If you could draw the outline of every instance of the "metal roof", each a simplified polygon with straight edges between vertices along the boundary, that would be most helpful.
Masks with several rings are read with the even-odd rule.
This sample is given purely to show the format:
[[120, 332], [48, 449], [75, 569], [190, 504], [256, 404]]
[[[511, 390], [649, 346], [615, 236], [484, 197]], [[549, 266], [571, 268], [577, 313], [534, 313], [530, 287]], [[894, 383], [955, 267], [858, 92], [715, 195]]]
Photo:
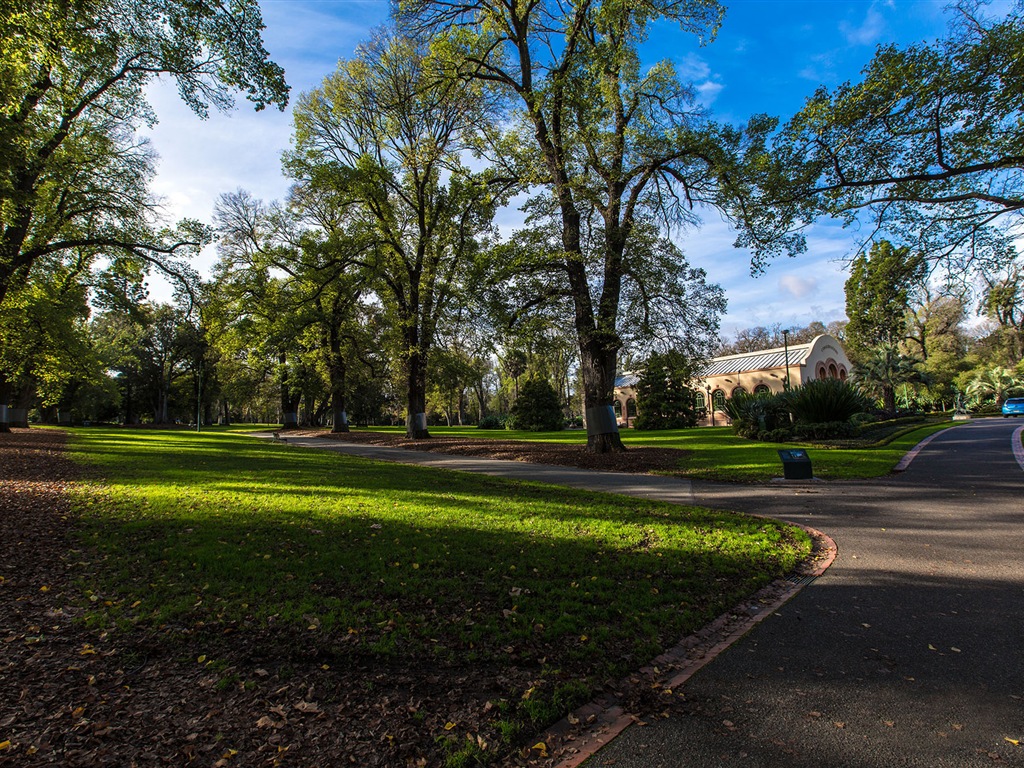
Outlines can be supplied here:
[[[785, 347], [780, 348], [714, 358], [699, 372], [698, 376], [702, 378], [760, 370], [785, 367], [787, 363], [787, 352]], [[808, 343], [791, 345], [788, 348], [788, 362], [790, 366], [804, 364], [814, 342]]]
[[639, 375], [636, 373], [630, 372], [626, 372], [617, 376], [614, 383], [615, 388], [634, 387], [639, 380]]

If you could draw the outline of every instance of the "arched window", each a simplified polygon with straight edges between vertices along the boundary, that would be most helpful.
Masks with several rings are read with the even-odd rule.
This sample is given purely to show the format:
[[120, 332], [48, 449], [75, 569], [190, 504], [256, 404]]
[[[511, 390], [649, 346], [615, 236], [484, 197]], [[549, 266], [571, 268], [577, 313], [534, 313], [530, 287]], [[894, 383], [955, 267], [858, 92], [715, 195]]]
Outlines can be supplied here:
[[704, 393], [698, 391], [694, 393], [694, 408], [700, 412], [706, 411], [707, 403]]
[[626, 412], [627, 418], [631, 419], [637, 417], [637, 408], [636, 399], [631, 398], [626, 401]]
[[622, 419], [622, 405], [620, 401], [616, 400], [613, 403], [614, 414], [616, 419]]
[[770, 387], [764, 384], [758, 384], [754, 389], [754, 394], [756, 395], [769, 394], [771, 390], [770, 391]]
[[835, 363], [830, 363], [829, 368], [829, 377], [834, 379], [839, 378], [839, 372], [837, 367]]
[[845, 366], [840, 366], [839, 371], [839, 377], [841, 381], [846, 381], [848, 375]]
[[726, 404], [726, 396], [724, 391], [720, 389], [713, 391], [712, 398], [713, 407], [715, 411], [724, 411]]
[[735, 397], [738, 394], [745, 394], [746, 390], [741, 386], [737, 386], [732, 390], [731, 397]]
[[827, 373], [825, 365], [823, 363], [819, 363], [816, 370], [816, 377], [818, 380], [827, 378]]

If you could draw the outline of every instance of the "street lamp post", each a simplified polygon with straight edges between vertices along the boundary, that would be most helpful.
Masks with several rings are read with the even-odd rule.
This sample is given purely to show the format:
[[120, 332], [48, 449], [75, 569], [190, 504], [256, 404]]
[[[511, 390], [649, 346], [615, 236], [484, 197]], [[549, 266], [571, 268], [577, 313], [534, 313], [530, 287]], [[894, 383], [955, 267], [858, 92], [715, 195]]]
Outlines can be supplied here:
[[715, 427], [714, 404], [712, 398], [712, 392], [710, 384], [707, 384], [706, 387], [708, 398], [707, 402], [708, 404], [708, 411], [710, 415], [710, 426]]
[[783, 330], [785, 353], [785, 360], [786, 372], [784, 382], [784, 390], [787, 391], [790, 389], [790, 374], [788, 352], [788, 330]]

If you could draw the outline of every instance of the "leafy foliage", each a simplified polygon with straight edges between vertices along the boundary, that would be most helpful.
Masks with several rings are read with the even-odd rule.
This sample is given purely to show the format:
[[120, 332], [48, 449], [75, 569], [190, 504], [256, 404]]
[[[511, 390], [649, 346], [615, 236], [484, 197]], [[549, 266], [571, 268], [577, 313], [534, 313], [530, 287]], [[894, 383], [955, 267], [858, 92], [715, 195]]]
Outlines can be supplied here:
[[870, 350], [886, 345], [895, 346], [905, 339], [911, 290], [926, 278], [927, 265], [923, 254], [912, 255], [908, 247], [897, 248], [886, 240], [873, 244], [867, 256], [861, 254], [854, 260], [845, 287], [848, 323], [845, 329], [847, 350], [855, 363], [870, 354]]
[[726, 402], [725, 410], [732, 422], [733, 431], [738, 435], [746, 437], [760, 437], [768, 439], [765, 435], [772, 434], [771, 439], [787, 439], [790, 435], [789, 429], [790, 423], [786, 398], [779, 394], [736, 392]]
[[867, 410], [869, 405], [859, 391], [850, 383], [836, 379], [816, 379], [794, 388], [783, 394], [786, 406], [797, 422], [805, 424], [819, 424], [833, 422], [849, 422], [854, 416]]
[[894, 345], [885, 345], [875, 349], [855, 367], [857, 385], [868, 395], [880, 399], [884, 410], [890, 413], [895, 413], [896, 409], [895, 391], [898, 386], [905, 383], [923, 383], [925, 379], [918, 360], [902, 353]]
[[671, 429], [693, 427], [704, 414], [698, 412], [695, 401], [696, 391], [690, 387], [695, 366], [693, 360], [678, 350], [673, 350], [663, 353], [652, 353], [646, 361], [643, 372], [636, 386], [638, 415], [633, 425], [637, 430]]
[[540, 432], [560, 430], [564, 427], [564, 418], [563, 407], [557, 392], [546, 379], [534, 378], [522, 384], [519, 396], [513, 405], [507, 421], [507, 428]]
[[1024, 3], [1016, 0], [1003, 18], [986, 18], [982, 1], [961, 0], [947, 37], [934, 44], [919, 44], [900, 49], [891, 45], [880, 47], [858, 83], [845, 84], [830, 92], [822, 87], [785, 127], [777, 142], [782, 170], [794, 180], [792, 192], [808, 221], [824, 213], [850, 223], [864, 214], [866, 232], [883, 234], [913, 245], [933, 260], [948, 259], [956, 264], [1005, 262], [1024, 209], [1024, 154], [1021, 150], [1020, 114], [1024, 111], [1024, 71], [1019, 53], [1024, 47]]
[[0, 302], [11, 285], [27, 279], [34, 264], [45, 255], [80, 251], [94, 259], [100, 252], [154, 264], [182, 279], [192, 277], [177, 257], [206, 243], [206, 232], [195, 222], [187, 222], [176, 231], [156, 231], [156, 207], [147, 190], [153, 171], [153, 154], [135, 135], [140, 124], [156, 120], [144, 97], [145, 86], [160, 74], [176, 79], [182, 98], [194, 112], [204, 117], [211, 105], [224, 111], [232, 105], [231, 91], [241, 92], [260, 109], [272, 103], [284, 108], [288, 91], [281, 68], [271, 62], [261, 40], [262, 21], [257, 1], [241, 0], [228, 4], [178, 2], [174, 0], [31, 0], [0, 5]]

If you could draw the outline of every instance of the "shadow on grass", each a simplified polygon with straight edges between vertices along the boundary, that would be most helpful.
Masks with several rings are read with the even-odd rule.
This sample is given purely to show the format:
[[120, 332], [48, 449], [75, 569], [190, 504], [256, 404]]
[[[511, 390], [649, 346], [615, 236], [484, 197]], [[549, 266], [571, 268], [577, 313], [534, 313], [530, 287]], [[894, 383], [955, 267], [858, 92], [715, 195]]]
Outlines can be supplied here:
[[806, 549], [806, 541], [788, 529], [763, 519], [520, 483], [390, 464], [226, 436], [90, 434], [76, 438], [76, 452], [93, 463], [106, 482], [92, 495], [84, 521], [85, 544], [97, 556], [82, 575], [83, 588], [101, 596], [107, 618], [148, 625], [238, 622], [256, 627], [286, 623], [318, 633], [324, 640], [383, 654], [421, 653], [450, 661], [460, 658], [555, 666], [600, 678], [636, 666], [772, 579], [789, 571]]

